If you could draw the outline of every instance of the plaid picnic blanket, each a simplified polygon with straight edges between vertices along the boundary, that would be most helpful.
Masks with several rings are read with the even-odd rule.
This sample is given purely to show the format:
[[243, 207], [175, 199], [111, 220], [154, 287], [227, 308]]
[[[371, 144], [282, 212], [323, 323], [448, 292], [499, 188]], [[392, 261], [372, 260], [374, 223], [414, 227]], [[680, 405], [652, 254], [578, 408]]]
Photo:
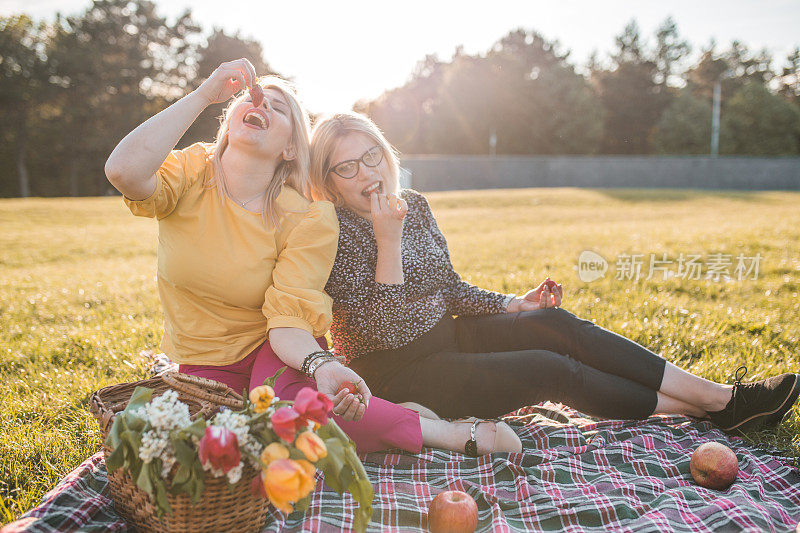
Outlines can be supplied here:
[[[417, 455], [402, 453], [371, 453], [360, 456], [375, 489], [374, 512], [369, 531], [426, 531], [428, 506], [438, 492], [455, 489], [465, 491], [477, 500], [479, 511], [479, 531], [681, 531], [792, 531], [800, 518], [800, 471], [784, 459], [767, 451], [750, 449], [741, 439], [728, 437], [706, 423], [679, 416], [655, 416], [643, 421], [593, 420], [561, 404], [546, 403], [521, 409], [509, 415], [522, 439], [525, 452], [517, 454], [495, 454], [478, 458], [427, 448]], [[126, 524], [116, 515], [107, 490], [106, 472], [102, 454], [97, 452], [45, 495], [40, 505], [3, 529], [1, 533], [68, 531], [126, 531]], [[340, 496], [325, 486], [320, 472], [310, 509], [285, 516], [274, 509], [263, 531], [350, 531], [355, 501], [347, 495]], [[696, 486], [688, 470], [691, 452], [708, 439], [723, 442], [735, 451], [740, 461], [739, 479], [727, 491], [715, 491]]]

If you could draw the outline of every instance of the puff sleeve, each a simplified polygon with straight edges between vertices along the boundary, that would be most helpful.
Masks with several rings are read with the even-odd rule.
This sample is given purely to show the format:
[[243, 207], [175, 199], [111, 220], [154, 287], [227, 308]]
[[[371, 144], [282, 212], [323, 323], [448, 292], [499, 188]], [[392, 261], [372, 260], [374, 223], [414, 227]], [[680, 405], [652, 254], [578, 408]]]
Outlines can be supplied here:
[[124, 201], [134, 215], [139, 216], [161, 219], [169, 215], [175, 208], [180, 197], [185, 193], [189, 186], [202, 176], [210, 161], [209, 144], [198, 142], [182, 150], [172, 150], [156, 173], [157, 182], [155, 191], [149, 197], [142, 200], [134, 200], [124, 197]]
[[310, 204], [307, 212], [296, 226], [290, 230], [279, 253], [272, 275], [272, 285], [267, 289], [262, 310], [267, 320], [267, 330], [278, 327], [300, 328], [317, 337], [327, 333], [332, 319], [332, 299], [323, 291], [335, 259], [339, 232], [338, 222], [333, 205], [325, 200]]

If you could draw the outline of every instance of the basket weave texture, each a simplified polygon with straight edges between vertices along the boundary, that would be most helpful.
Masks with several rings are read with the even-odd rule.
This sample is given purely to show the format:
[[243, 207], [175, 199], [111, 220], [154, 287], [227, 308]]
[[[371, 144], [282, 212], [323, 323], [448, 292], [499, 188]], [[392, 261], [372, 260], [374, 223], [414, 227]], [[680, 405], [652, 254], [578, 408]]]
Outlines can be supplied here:
[[[137, 531], [148, 532], [250, 532], [263, 530], [269, 511], [269, 501], [250, 492], [250, 481], [258, 474], [246, 461], [241, 480], [233, 486], [229, 485], [226, 477], [215, 478], [208, 472], [204, 478], [205, 488], [198, 503], [194, 505], [186, 494], [174, 495], [168, 493], [168, 500], [172, 510], [172, 515], [165, 514], [159, 519], [155, 507], [148, 494], [138, 487], [123, 467], [108, 473], [109, 487], [116, 511]], [[178, 392], [179, 400], [187, 404], [193, 420], [199, 415], [207, 419], [214, 415], [223, 406], [236, 410], [243, 408], [242, 397], [224, 384], [203, 378], [174, 372], [167, 372], [157, 377], [141, 381], [110, 386], [94, 392], [90, 399], [90, 410], [98, 421], [104, 443], [112, 426], [116, 414], [124, 410], [136, 387], [141, 386], [154, 389], [153, 398], [159, 396], [170, 388]], [[106, 460], [113, 450], [104, 445], [103, 449]]]

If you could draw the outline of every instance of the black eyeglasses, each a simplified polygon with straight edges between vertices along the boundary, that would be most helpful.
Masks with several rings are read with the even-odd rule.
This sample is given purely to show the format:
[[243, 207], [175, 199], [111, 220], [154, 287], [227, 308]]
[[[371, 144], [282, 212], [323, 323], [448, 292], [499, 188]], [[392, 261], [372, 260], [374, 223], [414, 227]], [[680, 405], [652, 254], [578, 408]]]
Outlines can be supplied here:
[[359, 164], [362, 163], [368, 167], [376, 167], [383, 161], [383, 150], [380, 146], [376, 145], [363, 154], [360, 158], [356, 159], [348, 160], [341, 162], [330, 169], [339, 176], [345, 179], [349, 179], [353, 178], [358, 174], [359, 168]]

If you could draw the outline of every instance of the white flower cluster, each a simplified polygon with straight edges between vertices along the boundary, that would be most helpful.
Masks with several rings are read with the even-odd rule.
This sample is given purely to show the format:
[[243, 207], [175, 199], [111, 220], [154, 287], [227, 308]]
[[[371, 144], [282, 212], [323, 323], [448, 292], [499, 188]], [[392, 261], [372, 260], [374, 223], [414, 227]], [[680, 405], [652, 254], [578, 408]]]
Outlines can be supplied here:
[[[245, 453], [249, 453], [252, 457], [248, 457], [250, 464], [257, 470], [260, 466], [257, 459], [263, 451], [263, 446], [254, 438], [249, 434], [248, 416], [223, 408], [208, 424], [211, 425], [222, 427], [231, 431], [236, 435], [239, 447], [242, 452], [242, 459], [237, 466], [228, 471], [226, 475], [231, 484], [238, 482], [241, 476], [244, 465]], [[206, 471], [210, 471], [215, 477], [220, 477], [224, 473], [220, 470], [213, 469], [209, 464], [203, 466]]]
[[141, 446], [139, 450], [139, 456], [146, 465], [156, 458], [160, 458], [162, 462], [162, 477], [167, 477], [176, 460], [173, 447], [169, 439], [170, 430], [188, 427], [191, 423], [188, 406], [178, 400], [178, 393], [173, 390], [169, 390], [157, 397], [135, 412], [137, 416], [149, 422], [151, 428], [143, 433]]

